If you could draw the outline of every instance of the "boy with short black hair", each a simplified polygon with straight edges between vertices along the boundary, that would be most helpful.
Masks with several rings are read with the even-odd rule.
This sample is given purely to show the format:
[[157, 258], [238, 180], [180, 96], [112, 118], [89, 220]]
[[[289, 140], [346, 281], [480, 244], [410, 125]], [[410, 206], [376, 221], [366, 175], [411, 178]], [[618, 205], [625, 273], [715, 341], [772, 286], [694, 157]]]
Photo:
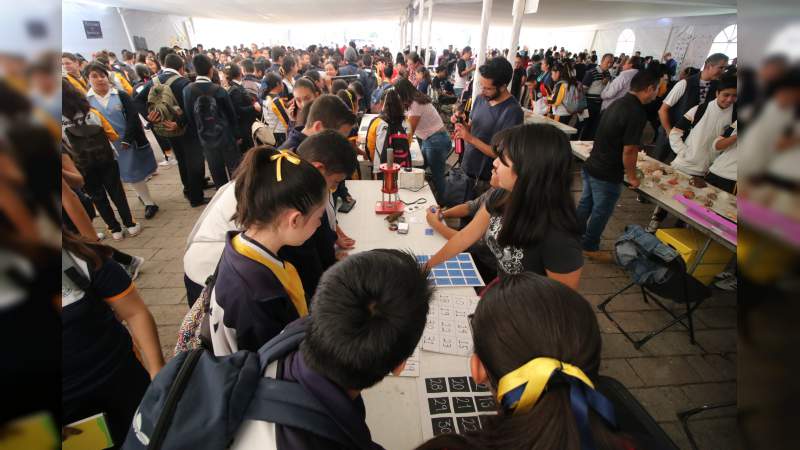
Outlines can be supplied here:
[[365, 409], [361, 391], [378, 383], [389, 373], [399, 374], [405, 366], [405, 361], [412, 353], [423, 333], [432, 290], [426, 280], [427, 274], [421, 269], [413, 255], [396, 250], [380, 249], [357, 254], [338, 264], [325, 273], [314, 299], [313, 315], [288, 325], [287, 331], [305, 328], [305, 336], [298, 350], [266, 367], [265, 376], [297, 383], [312, 392], [350, 441], [349, 445], [330, 440], [311, 432], [263, 421], [245, 421], [236, 433], [231, 450], [241, 450], [246, 448], [339, 449], [347, 448], [382, 449], [373, 441], [365, 420]]

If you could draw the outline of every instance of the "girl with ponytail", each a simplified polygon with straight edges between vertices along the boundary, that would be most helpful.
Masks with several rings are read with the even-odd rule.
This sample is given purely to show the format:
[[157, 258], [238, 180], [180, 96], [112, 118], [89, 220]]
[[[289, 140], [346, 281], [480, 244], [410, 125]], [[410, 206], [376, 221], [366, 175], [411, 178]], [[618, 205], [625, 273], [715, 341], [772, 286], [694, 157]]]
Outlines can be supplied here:
[[232, 218], [239, 230], [228, 232], [225, 247], [217, 268], [211, 298], [210, 320], [214, 354], [220, 357], [243, 349], [255, 351], [277, 334], [289, 323], [308, 314], [307, 302], [302, 284], [295, 267], [277, 256], [283, 246], [300, 246], [319, 228], [328, 192], [326, 182], [319, 170], [290, 151], [277, 151], [265, 146], [259, 146], [247, 151], [235, 177], [236, 212]]
[[474, 353], [470, 360], [471, 374], [475, 381], [489, 386], [497, 401], [498, 416], [490, 416], [482, 430], [462, 435], [447, 434], [438, 436], [420, 446], [417, 450], [466, 450], [515, 449], [538, 450], [632, 450], [636, 448], [629, 437], [613, 431], [615, 424], [613, 405], [594, 388], [601, 358], [601, 339], [596, 318], [589, 303], [575, 291], [558, 282], [530, 272], [506, 277], [488, 290], [470, 320], [474, 343]]

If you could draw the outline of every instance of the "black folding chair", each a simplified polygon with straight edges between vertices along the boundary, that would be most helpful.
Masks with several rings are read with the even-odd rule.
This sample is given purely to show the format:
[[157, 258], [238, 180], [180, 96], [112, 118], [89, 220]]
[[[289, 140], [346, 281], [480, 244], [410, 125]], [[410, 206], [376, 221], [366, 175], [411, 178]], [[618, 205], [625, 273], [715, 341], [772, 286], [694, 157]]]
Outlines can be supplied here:
[[[614, 298], [633, 287], [636, 283], [631, 283], [599, 304], [598, 309], [604, 313], [607, 318], [613, 322], [624, 336], [638, 349], [655, 336], [675, 325], [679, 324], [688, 330], [691, 344], [696, 344], [694, 334], [693, 313], [703, 302], [711, 296], [711, 290], [687, 272], [684, 260], [680, 257], [676, 257], [669, 263], [662, 262], [667, 269], [667, 277], [663, 283], [647, 283], [639, 285], [645, 303], [652, 301], [674, 319], [638, 340], [625, 331], [609, 312], [606, 308]], [[668, 300], [683, 305], [684, 312], [680, 313], [667, 307], [659, 298]], [[653, 261], [659, 260], [649, 258]]]
[[599, 376], [595, 382], [596, 390], [604, 395], [614, 406], [617, 425], [619, 430], [635, 439], [636, 448], [652, 450], [678, 450], [678, 448], [667, 434], [634, 396], [616, 379], [605, 376]]
[[701, 406], [687, 410], [678, 412], [677, 416], [693, 450], [699, 450], [699, 448], [692, 432], [689, 427], [689, 419], [693, 416], [700, 413], [711, 410], [736, 406], [736, 402], [734, 401], [729, 402], [712, 404], [705, 404]]

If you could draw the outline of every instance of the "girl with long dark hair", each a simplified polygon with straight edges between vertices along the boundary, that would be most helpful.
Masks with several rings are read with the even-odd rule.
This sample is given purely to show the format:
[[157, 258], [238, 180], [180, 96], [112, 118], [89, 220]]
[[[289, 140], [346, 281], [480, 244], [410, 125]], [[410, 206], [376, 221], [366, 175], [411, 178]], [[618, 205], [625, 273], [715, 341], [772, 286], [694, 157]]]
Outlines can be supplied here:
[[575, 204], [570, 188], [572, 178], [572, 160], [570, 144], [566, 135], [552, 125], [542, 124], [517, 125], [502, 131], [494, 137], [495, 158], [493, 165], [491, 184], [499, 187], [468, 225], [452, 238], [427, 262], [431, 268], [464, 251], [483, 236], [497, 260], [500, 278], [523, 272], [533, 272], [560, 281], [576, 290], [579, 282], [583, 261]]
[[578, 450], [588, 448], [599, 450], [632, 450], [637, 447], [629, 437], [611, 430], [616, 421], [613, 405], [594, 388], [601, 360], [601, 338], [596, 317], [589, 302], [576, 292], [554, 281], [529, 272], [507, 277], [488, 290], [470, 320], [474, 344], [474, 352], [470, 359], [470, 372], [476, 382], [489, 386], [498, 406], [498, 416], [488, 416], [482, 430], [461, 435], [449, 434], [440, 435], [421, 445], [417, 450], [473, 450], [516, 449], [539, 450]]
[[433, 105], [431, 99], [425, 94], [421, 92], [407, 79], [399, 79], [394, 85], [404, 105], [409, 125], [409, 136], [416, 136], [420, 138], [422, 150], [427, 164], [431, 171], [433, 188], [434, 186], [436, 198], [444, 198], [446, 186], [445, 179], [446, 161], [452, 147], [452, 142], [439, 113]]

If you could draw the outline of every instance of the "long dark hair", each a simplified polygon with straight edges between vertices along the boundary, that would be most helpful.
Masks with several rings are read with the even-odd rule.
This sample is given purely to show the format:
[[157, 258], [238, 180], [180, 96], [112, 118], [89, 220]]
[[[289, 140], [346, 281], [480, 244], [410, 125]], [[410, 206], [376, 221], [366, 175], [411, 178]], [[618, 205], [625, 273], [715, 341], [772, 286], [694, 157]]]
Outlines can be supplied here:
[[[550, 357], [578, 367], [591, 379], [596, 379], [601, 360], [601, 338], [596, 317], [590, 304], [577, 292], [561, 283], [530, 272], [504, 277], [501, 282], [489, 289], [479, 304], [471, 321], [475, 353], [487, 371], [490, 383], [495, 391], [502, 377], [538, 357]], [[498, 416], [490, 417], [483, 430], [463, 435], [442, 435], [420, 446], [417, 450], [440, 449], [519, 449], [542, 450], [579, 450], [581, 446], [580, 434], [571, 408], [569, 384], [550, 381], [545, 392], [529, 412], [513, 415], [501, 409]], [[598, 450], [618, 450], [624, 448], [625, 437], [613, 434], [597, 415], [590, 411], [589, 418], [591, 432]]]
[[423, 105], [431, 102], [431, 99], [425, 94], [421, 92], [406, 78], [400, 78], [395, 82], [394, 86], [402, 101], [405, 108], [409, 108], [413, 102]]
[[82, 113], [85, 117], [91, 107], [86, 97], [69, 83], [66, 78], [62, 78], [62, 115], [73, 121], [78, 113]]
[[548, 124], [525, 124], [506, 129], [495, 135], [493, 143], [495, 152], [502, 163], [513, 167], [517, 180], [513, 189], [498, 201], [486, 205], [492, 215], [503, 214], [503, 225], [498, 237], [498, 244], [502, 246], [529, 247], [542, 241], [549, 230], [557, 230], [575, 235], [579, 234], [575, 203], [571, 193], [572, 171], [572, 156], [569, 140], [563, 132]]
[[112, 248], [99, 243], [89, 242], [81, 236], [77, 235], [66, 229], [62, 228], [62, 248], [68, 251], [87, 263], [90, 269], [95, 270], [99, 269], [106, 260], [112, 257], [113, 252]]
[[402, 101], [395, 88], [391, 87], [383, 92], [382, 99], [384, 103], [380, 117], [388, 124], [393, 125], [401, 125], [405, 117], [405, 110]]
[[[239, 227], [246, 228], [253, 226], [264, 226], [273, 222], [284, 209], [295, 209], [305, 216], [311, 212], [314, 207], [323, 203], [327, 192], [327, 185], [319, 170], [292, 152], [290, 156], [298, 159], [300, 163], [294, 164], [288, 160], [272, 160], [272, 156], [280, 154], [269, 146], [258, 146], [247, 151], [235, 175], [235, 194], [237, 201], [236, 212], [232, 218]], [[280, 166], [281, 181], [277, 180], [278, 163]]]

